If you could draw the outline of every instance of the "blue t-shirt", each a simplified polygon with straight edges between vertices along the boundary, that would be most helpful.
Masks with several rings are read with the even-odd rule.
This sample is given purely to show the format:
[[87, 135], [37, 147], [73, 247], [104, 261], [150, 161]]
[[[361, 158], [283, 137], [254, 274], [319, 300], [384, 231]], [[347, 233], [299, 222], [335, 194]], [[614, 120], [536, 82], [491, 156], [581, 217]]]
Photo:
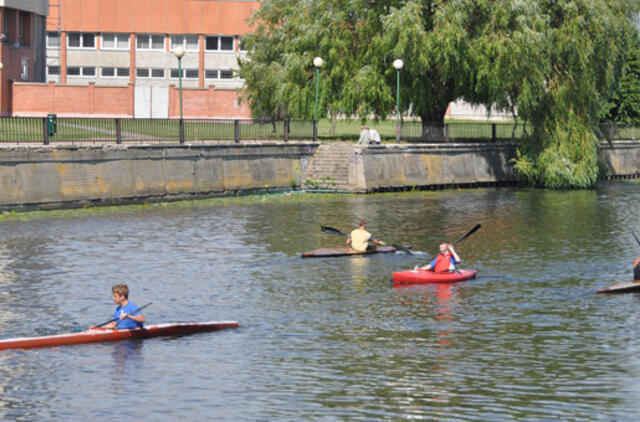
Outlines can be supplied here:
[[[135, 303], [129, 301], [126, 305], [117, 307], [114, 313], [114, 319], [119, 318], [121, 314], [124, 313], [131, 315], [138, 307]], [[119, 319], [116, 328], [119, 329], [129, 329], [143, 326], [143, 324], [127, 318], [121, 320]], [[139, 310], [133, 314], [134, 316], [140, 314]]]

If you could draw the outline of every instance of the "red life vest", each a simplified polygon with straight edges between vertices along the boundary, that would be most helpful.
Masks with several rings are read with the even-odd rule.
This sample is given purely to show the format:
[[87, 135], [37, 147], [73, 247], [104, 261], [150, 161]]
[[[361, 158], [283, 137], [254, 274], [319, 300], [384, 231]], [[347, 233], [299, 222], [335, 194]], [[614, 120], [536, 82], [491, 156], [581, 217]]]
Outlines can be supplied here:
[[437, 273], [448, 272], [450, 268], [450, 262], [452, 255], [451, 253], [448, 253], [444, 254], [440, 254], [436, 257], [436, 261], [434, 269], [434, 272]]

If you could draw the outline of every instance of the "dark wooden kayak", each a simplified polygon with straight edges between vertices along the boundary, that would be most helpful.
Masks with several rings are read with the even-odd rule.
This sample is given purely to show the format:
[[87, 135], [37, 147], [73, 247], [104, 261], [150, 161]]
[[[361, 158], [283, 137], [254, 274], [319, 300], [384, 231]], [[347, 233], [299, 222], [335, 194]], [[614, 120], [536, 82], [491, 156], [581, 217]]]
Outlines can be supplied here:
[[617, 282], [609, 285], [601, 289], [597, 290], [597, 293], [623, 293], [636, 291], [640, 291], [640, 280], [629, 282]]
[[396, 248], [389, 246], [378, 246], [373, 250], [364, 252], [358, 251], [354, 249], [349, 247], [329, 248], [322, 248], [307, 252], [302, 254], [302, 258], [325, 257], [357, 256], [362, 255], [367, 255], [379, 253], [391, 253], [396, 252]]

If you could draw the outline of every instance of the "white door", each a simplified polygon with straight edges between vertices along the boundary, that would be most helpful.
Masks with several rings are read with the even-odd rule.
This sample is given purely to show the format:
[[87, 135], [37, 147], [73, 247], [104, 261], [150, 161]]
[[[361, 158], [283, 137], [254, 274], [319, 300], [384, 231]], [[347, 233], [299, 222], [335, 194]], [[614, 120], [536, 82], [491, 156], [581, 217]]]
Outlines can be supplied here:
[[136, 84], [134, 94], [134, 118], [151, 118], [151, 104], [152, 96], [151, 98], [152, 91], [150, 86], [137, 86]]
[[169, 87], [151, 87], [151, 117], [156, 118], [160, 118], [167, 119], [169, 114]]

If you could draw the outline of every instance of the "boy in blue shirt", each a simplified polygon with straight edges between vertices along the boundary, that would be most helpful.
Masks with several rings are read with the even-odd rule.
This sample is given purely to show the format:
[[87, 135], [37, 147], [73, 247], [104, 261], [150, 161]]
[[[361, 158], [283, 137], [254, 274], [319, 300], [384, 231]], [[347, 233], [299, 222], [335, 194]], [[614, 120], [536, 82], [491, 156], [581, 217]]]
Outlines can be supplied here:
[[145, 318], [140, 311], [134, 312], [139, 308], [136, 304], [128, 300], [129, 290], [127, 284], [117, 284], [112, 287], [112, 298], [115, 304], [118, 305], [114, 313], [114, 319], [119, 319], [103, 326], [108, 329], [128, 329], [142, 327], [145, 320]]

